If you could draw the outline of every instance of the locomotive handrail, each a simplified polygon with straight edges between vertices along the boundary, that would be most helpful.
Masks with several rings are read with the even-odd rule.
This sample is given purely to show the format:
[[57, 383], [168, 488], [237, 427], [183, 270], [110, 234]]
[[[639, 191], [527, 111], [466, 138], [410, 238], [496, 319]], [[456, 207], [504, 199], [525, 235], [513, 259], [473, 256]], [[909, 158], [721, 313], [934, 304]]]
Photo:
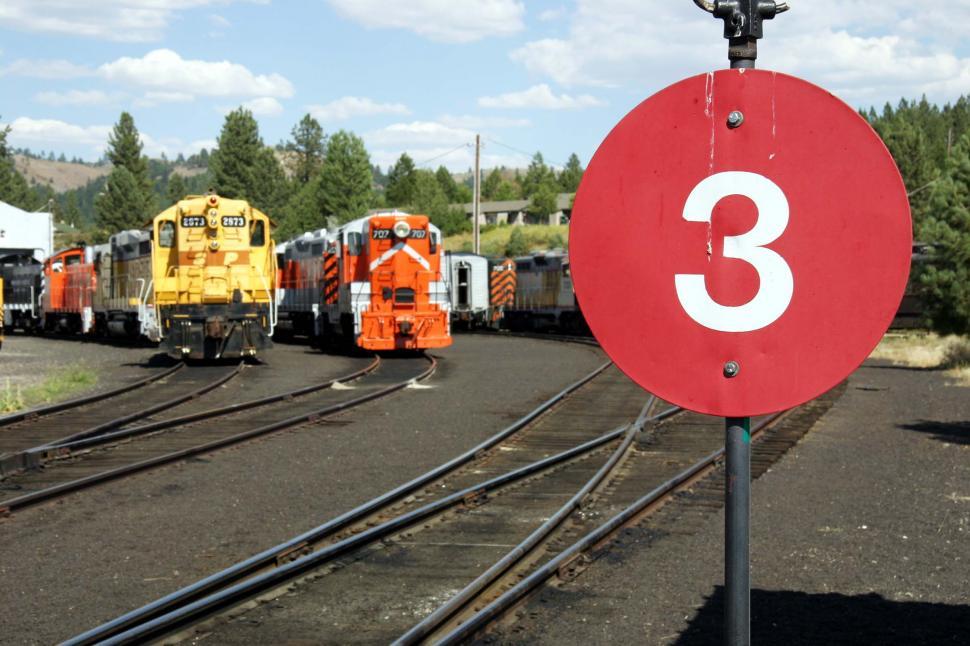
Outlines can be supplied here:
[[269, 289], [269, 285], [265, 275], [261, 272], [259, 272], [259, 276], [263, 284], [264, 289], [269, 299], [270, 309], [270, 327], [269, 336], [272, 336], [278, 321], [278, 300], [274, 298], [273, 292]]

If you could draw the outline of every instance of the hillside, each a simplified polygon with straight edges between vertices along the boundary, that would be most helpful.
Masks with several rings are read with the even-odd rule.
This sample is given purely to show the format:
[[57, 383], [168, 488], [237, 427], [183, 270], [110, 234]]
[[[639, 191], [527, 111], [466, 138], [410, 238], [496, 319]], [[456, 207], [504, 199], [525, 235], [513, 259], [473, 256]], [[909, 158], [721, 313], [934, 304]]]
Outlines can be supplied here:
[[27, 157], [23, 155], [14, 155], [16, 168], [27, 180], [29, 184], [49, 185], [57, 193], [83, 187], [92, 181], [109, 174], [111, 169], [109, 165], [97, 166], [93, 165], [54, 161]]
[[[85, 187], [89, 182], [108, 175], [112, 168], [109, 164], [99, 165], [56, 161], [27, 157], [23, 155], [14, 155], [15, 167], [27, 180], [30, 185], [46, 185], [51, 187], [55, 193], [62, 193], [66, 191]], [[180, 165], [175, 167], [173, 171], [185, 177], [191, 177], [204, 173], [205, 169]]]

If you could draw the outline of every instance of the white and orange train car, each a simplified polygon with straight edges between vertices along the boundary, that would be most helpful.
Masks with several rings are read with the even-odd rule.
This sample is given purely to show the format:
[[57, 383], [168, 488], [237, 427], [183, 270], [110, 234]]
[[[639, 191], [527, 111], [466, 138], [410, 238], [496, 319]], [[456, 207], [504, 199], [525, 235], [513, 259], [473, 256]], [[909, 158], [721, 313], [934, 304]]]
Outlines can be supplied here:
[[451, 345], [449, 296], [442, 272], [443, 253], [441, 231], [424, 215], [391, 212], [376, 214], [352, 221], [329, 233], [322, 231], [306, 234], [285, 244], [280, 255], [280, 325], [325, 344], [331, 343], [338, 337], [358, 347], [370, 350], [417, 350]]

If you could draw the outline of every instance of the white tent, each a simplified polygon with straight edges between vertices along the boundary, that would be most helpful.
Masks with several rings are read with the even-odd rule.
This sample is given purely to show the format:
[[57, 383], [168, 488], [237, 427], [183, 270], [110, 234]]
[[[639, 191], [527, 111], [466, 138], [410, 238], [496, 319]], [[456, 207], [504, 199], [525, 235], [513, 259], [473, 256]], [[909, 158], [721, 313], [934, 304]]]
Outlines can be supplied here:
[[0, 257], [16, 253], [32, 253], [38, 260], [43, 261], [53, 252], [53, 241], [54, 227], [52, 214], [39, 212], [33, 213], [27, 212], [6, 203], [0, 201]]

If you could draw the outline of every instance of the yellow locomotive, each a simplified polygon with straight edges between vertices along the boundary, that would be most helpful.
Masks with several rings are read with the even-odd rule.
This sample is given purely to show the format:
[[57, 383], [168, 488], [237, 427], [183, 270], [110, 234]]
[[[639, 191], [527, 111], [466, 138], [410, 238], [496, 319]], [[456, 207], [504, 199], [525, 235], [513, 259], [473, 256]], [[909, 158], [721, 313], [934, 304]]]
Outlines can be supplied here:
[[258, 351], [270, 346], [277, 313], [274, 299], [277, 270], [269, 217], [245, 201], [229, 199], [212, 194], [205, 196], [188, 196], [154, 218], [152, 236], [152, 262], [154, 305], [165, 349], [174, 356], [197, 359], [254, 356]]

